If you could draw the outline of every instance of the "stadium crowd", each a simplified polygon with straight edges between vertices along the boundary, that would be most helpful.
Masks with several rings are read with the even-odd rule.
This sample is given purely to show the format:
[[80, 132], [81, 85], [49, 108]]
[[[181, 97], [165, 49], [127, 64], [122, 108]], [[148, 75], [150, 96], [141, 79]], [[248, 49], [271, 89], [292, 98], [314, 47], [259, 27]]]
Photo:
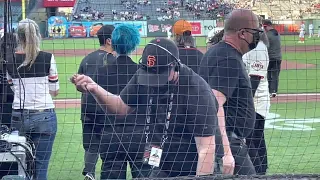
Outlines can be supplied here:
[[151, 1], [145, 0], [136, 1], [128, 0], [124, 0], [117, 2], [111, 3], [111, 6], [106, 8], [108, 10], [101, 12], [97, 12], [91, 7], [95, 4], [89, 0], [80, 1], [80, 4], [84, 4], [85, 7], [75, 9], [73, 16], [75, 20], [102, 20], [106, 14], [110, 14], [112, 20], [121, 21], [147, 20], [154, 19], [161, 21], [169, 19], [190, 18], [191, 16], [195, 19], [203, 19], [214, 18], [212, 19], [222, 18], [233, 9], [241, 8], [248, 9], [258, 9], [256, 10], [267, 12], [269, 18], [282, 20], [283, 19], [300, 19], [306, 16], [319, 13], [319, 4], [316, 0], [306, 1], [299, 0], [293, 1], [272, 1], [250, 0], [231, 0], [227, 1], [221, 0], [182, 0], [176, 1], [172, 0], [160, 1], [155, 0]]
[[76, 20], [80, 20], [95, 21], [104, 19], [104, 15], [103, 13], [98, 11], [94, 9], [89, 6], [86, 7], [82, 9], [78, 12], [77, 13], [73, 13], [73, 19]]
[[[154, 18], [160, 20], [160, 21], [170, 19], [178, 19], [182, 17], [182, 14], [194, 16], [196, 19], [211, 18], [216, 18], [223, 17], [231, 11], [235, 7], [242, 7], [242, 1], [239, 1], [239, 3], [230, 3], [218, 0], [205, 0], [187, 1], [183, 0], [179, 1], [172, 1], [170, 0], [163, 2], [152, 3], [152, 1], [142, 0], [144, 1], [135, 1], [124, 0], [120, 1], [121, 6], [119, 8], [116, 4], [113, 6], [118, 8], [111, 8], [112, 15], [111, 16], [112, 20], [126, 21], [127, 20], [148, 20]], [[75, 9], [73, 16], [75, 20], [100, 20], [104, 17], [102, 12], [98, 12], [91, 7], [92, 6], [89, 0], [87, 0], [80, 3], [86, 5], [79, 10]], [[153, 10], [147, 11], [143, 10], [148, 8]]]

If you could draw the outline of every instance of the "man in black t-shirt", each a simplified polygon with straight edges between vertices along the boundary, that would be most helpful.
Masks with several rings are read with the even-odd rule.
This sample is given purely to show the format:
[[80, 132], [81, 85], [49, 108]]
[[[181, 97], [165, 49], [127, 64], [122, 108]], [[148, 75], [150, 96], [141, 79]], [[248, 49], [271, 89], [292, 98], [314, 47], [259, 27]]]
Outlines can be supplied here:
[[255, 170], [248, 154], [248, 150], [245, 143], [245, 139], [251, 132], [254, 126], [255, 120], [255, 112], [251, 87], [250, 79], [246, 71], [242, 58], [243, 54], [255, 48], [259, 41], [259, 36], [262, 31], [259, 28], [258, 18], [249, 10], [241, 10], [233, 10], [227, 17], [225, 24], [223, 41], [211, 47], [206, 53], [203, 58], [200, 66], [199, 73], [208, 83], [211, 87], [219, 103], [219, 108], [218, 115], [224, 153], [222, 160], [225, 174], [229, 174], [250, 175], [255, 174]]
[[[96, 84], [93, 80], [86, 76], [76, 74], [73, 78], [73, 83], [80, 89], [91, 92], [95, 97], [98, 103], [105, 106], [106, 111], [115, 113], [118, 115], [126, 115], [134, 110], [146, 117], [140, 122], [136, 122], [136, 124], [145, 124], [145, 136], [140, 137], [142, 142], [146, 142], [144, 154], [139, 156], [142, 162], [151, 166], [160, 171], [151, 174], [151, 177], [168, 177], [192, 175], [205, 175], [213, 173], [215, 146], [215, 132], [217, 124], [217, 110], [215, 97], [207, 83], [198, 75], [185, 65], [181, 64], [178, 58], [180, 54], [177, 47], [172, 41], [162, 38], [153, 40], [145, 46], [141, 61], [141, 67], [136, 73], [121, 93], [120, 96], [114, 95], [104, 90]], [[158, 157], [149, 156], [157, 151]]]
[[282, 59], [281, 44], [281, 40], [279, 32], [275, 29], [274, 29], [271, 21], [266, 19], [262, 21], [265, 30], [267, 33], [268, 38], [270, 46], [268, 48], [268, 53], [270, 61], [269, 62], [268, 71], [268, 75], [269, 89], [270, 97], [276, 97], [277, 93], [278, 93], [279, 79], [281, 68]]
[[[98, 154], [101, 138], [101, 134], [105, 117], [104, 112], [97, 104], [93, 96], [88, 93], [83, 93], [81, 99], [81, 114], [83, 141], [83, 147], [85, 151], [84, 159], [85, 165], [82, 174], [89, 177], [94, 176], [96, 163], [98, 159]], [[105, 25], [97, 32], [98, 40], [99, 38], [100, 47], [98, 50], [91, 53], [86, 56], [82, 61], [78, 70], [78, 74], [83, 74], [88, 76], [92, 78], [96, 78], [98, 68], [114, 62], [116, 58], [113, 54], [113, 50], [111, 46], [111, 35], [114, 29], [114, 25]]]
[[196, 48], [195, 45], [195, 41], [193, 37], [192, 36], [192, 26], [188, 21], [184, 20], [178, 20], [174, 25], [173, 27], [174, 41], [177, 45], [179, 49], [179, 57], [182, 63], [186, 65], [192, 69], [195, 73], [198, 73], [198, 69], [202, 58], [203, 57], [203, 53]]

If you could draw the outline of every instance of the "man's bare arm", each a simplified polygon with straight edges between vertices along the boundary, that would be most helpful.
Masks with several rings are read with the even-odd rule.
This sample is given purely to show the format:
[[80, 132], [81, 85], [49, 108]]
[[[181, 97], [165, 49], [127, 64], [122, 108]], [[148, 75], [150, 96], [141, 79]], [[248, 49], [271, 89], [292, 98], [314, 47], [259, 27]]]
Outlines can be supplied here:
[[105, 90], [100, 86], [96, 85], [98, 86], [95, 90], [91, 92], [93, 96], [97, 102], [102, 108], [105, 112], [111, 113], [116, 115], [123, 116], [128, 114], [132, 112], [133, 110], [133, 108], [132, 108], [123, 102], [119, 95], [115, 95]]
[[224, 153], [224, 158], [226, 159], [223, 159], [224, 171], [225, 174], [229, 174], [233, 175], [234, 169], [234, 158], [233, 158], [230, 146], [230, 143], [227, 135], [226, 128], [225, 118], [225, 114], [223, 106], [226, 101], [226, 98], [224, 94], [218, 91], [213, 89], [213, 92], [217, 100], [219, 105], [218, 114], [218, 123], [221, 134], [222, 141], [223, 145]]
[[201, 175], [206, 175], [213, 174], [214, 170], [215, 154], [215, 146], [216, 148], [215, 141], [215, 136], [209, 136], [207, 137], [195, 137], [196, 146], [197, 146], [198, 157], [197, 170], [196, 175], [200, 176]]
[[92, 94], [99, 105], [102, 106], [102, 109], [107, 112], [122, 116], [122, 115], [126, 115], [133, 111], [133, 109], [129, 106], [123, 102], [119, 95], [115, 95], [105, 90], [100, 86], [93, 81], [90, 77], [83, 75], [75, 75], [71, 78], [71, 82], [75, 84], [77, 89], [81, 92], [87, 92]]

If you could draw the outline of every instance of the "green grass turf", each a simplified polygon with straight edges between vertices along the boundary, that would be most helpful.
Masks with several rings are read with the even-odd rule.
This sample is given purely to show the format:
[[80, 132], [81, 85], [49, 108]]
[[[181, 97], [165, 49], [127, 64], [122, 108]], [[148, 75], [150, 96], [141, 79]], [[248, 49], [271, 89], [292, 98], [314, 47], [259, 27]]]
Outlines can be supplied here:
[[[275, 173], [320, 173], [320, 168], [319, 163], [320, 155], [319, 146], [320, 142], [319, 138], [320, 134], [320, 123], [308, 123], [307, 125], [312, 127], [316, 129], [315, 131], [283, 131], [270, 129], [266, 130], [266, 139], [268, 142], [268, 154], [270, 166], [270, 174]], [[290, 103], [272, 104], [271, 109], [272, 112], [279, 114], [285, 119], [299, 119], [297, 118], [305, 119], [309, 118], [320, 119], [320, 103], [309, 102], [307, 103]], [[275, 125], [280, 125], [283, 123], [280, 122]]]
[[[307, 124], [317, 129], [314, 131], [284, 131], [273, 129], [266, 129], [266, 139], [268, 142], [268, 153], [270, 166], [270, 170], [269, 174], [280, 173], [320, 173], [320, 168], [319, 164], [320, 156], [319, 146], [320, 142], [319, 138], [320, 134], [320, 123], [316, 123], [312, 124]], [[69, 109], [57, 109], [58, 121], [58, 131], [51, 160], [49, 172], [49, 180], [69, 180], [82, 179], [81, 173], [83, 166], [83, 155], [80, 118], [80, 109], [71, 108]], [[316, 103], [293, 103], [273, 104], [271, 112], [273, 112], [281, 115], [281, 118], [316, 118], [320, 119], [320, 102]], [[97, 175], [100, 171], [100, 162], [97, 167]], [[281, 125], [281, 122], [275, 125]]]
[[[72, 38], [68, 39], [49, 39], [43, 40], [42, 45], [42, 49], [45, 50], [49, 50], [70, 49], [94, 49], [99, 47], [98, 39], [96, 38]], [[298, 43], [300, 37], [296, 36], [282, 36], [282, 46], [297, 46], [316, 45], [320, 45], [320, 38], [314, 37], [316, 38], [306, 38], [305, 42], [304, 44]], [[196, 39], [196, 43], [197, 47], [206, 47], [206, 37], [195, 37]], [[141, 39], [140, 47], [141, 45], [142, 49], [149, 41], [153, 39], [152, 37], [146, 37]]]
[[282, 93], [306, 93], [319, 92], [319, 88], [320, 80], [318, 77], [320, 77], [320, 60], [319, 58], [320, 52], [289, 52], [283, 54], [283, 59], [296, 62], [298, 63], [307, 64], [314, 64], [318, 65], [318, 66], [314, 68], [303, 69], [295, 70], [297, 69], [287, 70], [282, 70], [280, 75], [279, 92]]
[[287, 35], [285, 36], [281, 36], [281, 42], [282, 46], [305, 46], [320, 45], [320, 38], [315, 37], [311, 38], [308, 38], [308, 36], [305, 36], [305, 43], [301, 44], [303, 43], [298, 43], [299, 39], [299, 36], [295, 35], [296, 36], [291, 35]]
[[[305, 69], [295, 70], [282, 70], [280, 76], [279, 93], [304, 93], [319, 92], [319, 88], [320, 80], [320, 65], [316, 68]], [[74, 57], [56, 57], [57, 62], [60, 81], [60, 93], [57, 99], [74, 98], [79, 98], [81, 94], [77, 92], [74, 87], [68, 80], [77, 70], [84, 56], [76, 56]], [[292, 52], [283, 54], [283, 59], [299, 62], [299, 63], [320, 64], [320, 52], [313, 52], [297, 53]], [[132, 55], [132, 59], [136, 62], [138, 62], [140, 55]]]
[[[70, 39], [52, 39], [44, 40], [42, 43], [42, 50], [50, 50], [69, 49], [95, 49], [99, 47], [99, 43], [97, 38], [82, 38], [76, 39], [78, 38], [74, 38]], [[205, 47], [206, 45], [206, 38], [204, 37], [196, 37], [196, 43], [197, 47]], [[147, 43], [153, 39], [148, 37], [146, 38], [141, 38], [140, 47], [144, 48], [144, 47]]]

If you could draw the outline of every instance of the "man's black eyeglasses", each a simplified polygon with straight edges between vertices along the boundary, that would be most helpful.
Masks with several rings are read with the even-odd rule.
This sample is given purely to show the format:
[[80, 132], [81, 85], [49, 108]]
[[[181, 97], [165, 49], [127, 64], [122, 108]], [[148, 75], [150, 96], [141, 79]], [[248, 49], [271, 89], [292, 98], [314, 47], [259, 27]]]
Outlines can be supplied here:
[[[253, 33], [247, 30], [255, 31], [253, 32], [255, 33], [262, 33], [264, 32], [260, 29], [248, 28], [241, 28], [243, 29], [250, 33]], [[241, 29], [240, 28], [240, 30], [241, 30]]]

